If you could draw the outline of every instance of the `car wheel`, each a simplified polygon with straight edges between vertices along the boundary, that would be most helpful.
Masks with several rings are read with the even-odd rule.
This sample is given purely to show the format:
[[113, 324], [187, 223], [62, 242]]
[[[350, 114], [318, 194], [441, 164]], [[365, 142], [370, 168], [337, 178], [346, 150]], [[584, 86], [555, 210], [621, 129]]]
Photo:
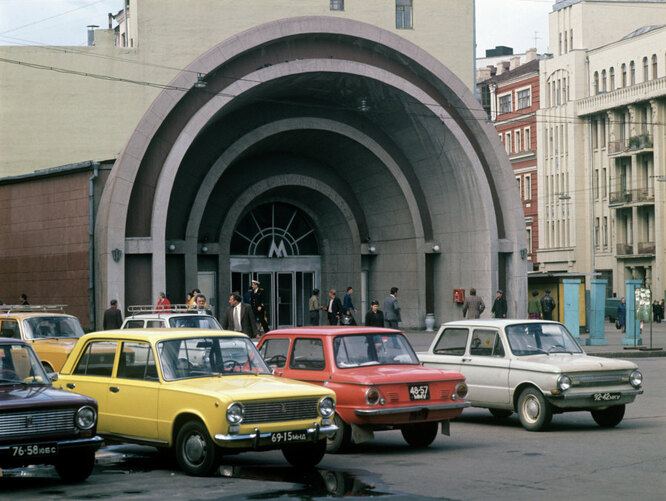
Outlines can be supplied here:
[[345, 423], [338, 414], [335, 414], [334, 423], [338, 427], [338, 431], [332, 436], [327, 438], [326, 443], [327, 443], [326, 452], [333, 453], [343, 452], [349, 445], [351, 441], [351, 426]]
[[494, 408], [490, 408], [489, 411], [496, 419], [505, 419], [512, 415], [514, 413], [510, 410]]
[[95, 462], [95, 450], [86, 450], [86, 451], [75, 453], [67, 453], [61, 454], [59, 459], [55, 464], [56, 471], [63, 481], [70, 483], [76, 483], [81, 482], [91, 475]]
[[178, 432], [176, 443], [176, 458], [182, 470], [189, 475], [198, 476], [205, 476], [211, 474], [217, 465], [218, 451], [205, 426], [200, 421], [188, 421]]
[[518, 403], [518, 412], [521, 423], [524, 428], [530, 431], [538, 431], [548, 426], [552, 419], [552, 410], [551, 406], [539, 390], [535, 388], [526, 388], [520, 395]]
[[625, 412], [625, 404], [622, 405], [614, 406], [601, 410], [595, 410], [591, 411], [592, 417], [599, 426], [607, 428], [612, 428], [619, 424], [623, 419]]
[[438, 422], [427, 422], [425, 423], [420, 423], [416, 424], [404, 425], [401, 428], [401, 433], [408, 444], [413, 447], [422, 448], [429, 446], [436, 439], [438, 428]]
[[300, 445], [283, 446], [282, 452], [286, 460], [292, 465], [299, 468], [311, 468], [317, 465], [323, 458], [326, 452], [327, 444], [326, 440], [317, 441], [319, 442]]

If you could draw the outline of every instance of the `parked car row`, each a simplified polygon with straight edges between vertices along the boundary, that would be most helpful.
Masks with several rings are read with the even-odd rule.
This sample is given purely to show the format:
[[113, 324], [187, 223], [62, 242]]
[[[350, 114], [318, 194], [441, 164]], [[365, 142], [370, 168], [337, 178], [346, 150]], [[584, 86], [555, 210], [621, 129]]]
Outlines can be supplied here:
[[[52, 462], [65, 481], [83, 480], [91, 473], [100, 440], [139, 443], [173, 451], [182, 470], [191, 475], [206, 475], [215, 470], [221, 453], [278, 449], [293, 466], [313, 466], [320, 462], [326, 452], [342, 452], [350, 444], [371, 440], [377, 431], [399, 429], [407, 443], [414, 447], [428, 447], [440, 432], [449, 435], [451, 422], [469, 405], [486, 408], [500, 420], [517, 411], [524, 428], [534, 431], [546, 428], [554, 413], [587, 410], [602, 427], [616, 426], [623, 418], [625, 406], [642, 393], [642, 376], [634, 363], [587, 356], [562, 324], [545, 321], [507, 320], [460, 321], [443, 324], [427, 352], [417, 354], [399, 330], [359, 327], [322, 327], [279, 329], [263, 336], [257, 346], [244, 334], [213, 329], [137, 327], [71, 337], [71, 354], [59, 366], [59, 374], [48, 376], [43, 369], [53, 362], [38, 359], [32, 351], [41, 322], [31, 327], [28, 311], [25, 318], [8, 315], [0, 320], [4, 335], [5, 318], [16, 320], [22, 338], [0, 339], [0, 467]], [[173, 317], [159, 312], [153, 320], [170, 321]]]

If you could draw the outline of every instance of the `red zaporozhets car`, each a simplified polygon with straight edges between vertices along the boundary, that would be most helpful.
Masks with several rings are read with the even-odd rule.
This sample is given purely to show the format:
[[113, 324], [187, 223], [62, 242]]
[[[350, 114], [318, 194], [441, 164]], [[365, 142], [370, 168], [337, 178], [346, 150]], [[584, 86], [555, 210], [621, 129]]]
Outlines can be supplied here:
[[463, 375], [455, 371], [425, 368], [421, 365], [408, 340], [399, 330], [364, 327], [302, 327], [271, 331], [262, 337], [258, 345], [259, 351], [276, 375], [322, 385], [334, 390], [337, 396], [335, 423], [339, 428], [338, 433], [328, 439], [327, 452], [342, 451], [353, 439], [356, 444], [372, 439], [376, 430], [400, 429], [405, 440], [414, 447], [427, 447], [436, 437], [439, 422], [443, 434], [449, 434], [449, 420], [459, 416], [464, 408], [470, 405], [466, 400], [467, 386]]

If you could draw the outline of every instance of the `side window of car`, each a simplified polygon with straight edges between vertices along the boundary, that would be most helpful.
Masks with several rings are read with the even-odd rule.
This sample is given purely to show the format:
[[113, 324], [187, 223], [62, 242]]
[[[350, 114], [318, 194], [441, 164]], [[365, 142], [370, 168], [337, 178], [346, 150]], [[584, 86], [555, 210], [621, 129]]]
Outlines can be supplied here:
[[290, 340], [289, 338], [279, 338], [267, 340], [260, 349], [260, 354], [268, 366], [275, 366], [278, 368], [284, 368], [286, 363]]
[[123, 328], [126, 329], [144, 328], [144, 321], [142, 320], [128, 320]]
[[294, 369], [309, 370], [323, 370], [325, 367], [325, 360], [324, 356], [323, 343], [321, 339], [298, 338], [294, 342], [290, 364], [290, 368]]
[[162, 320], [148, 320], [147, 323], [147, 327], [150, 328], [164, 328], [165, 326], [164, 321]]
[[124, 342], [120, 354], [117, 373], [118, 378], [155, 381], [158, 379], [155, 361], [150, 345], [146, 343]]
[[467, 342], [467, 338], [469, 333], [468, 329], [464, 328], [446, 328], [440, 337], [434, 349], [434, 353], [438, 354], [459, 355], [464, 355]]
[[94, 341], [89, 343], [72, 374], [110, 377], [114, 366], [115, 356], [117, 346], [117, 342], [105, 341]]
[[470, 355], [479, 356], [504, 356], [504, 352], [501, 341], [496, 330], [476, 329], [473, 332], [470, 348]]
[[18, 322], [15, 320], [2, 320], [0, 328], [0, 337], [4, 337], [11, 338], [20, 339], [20, 332]]

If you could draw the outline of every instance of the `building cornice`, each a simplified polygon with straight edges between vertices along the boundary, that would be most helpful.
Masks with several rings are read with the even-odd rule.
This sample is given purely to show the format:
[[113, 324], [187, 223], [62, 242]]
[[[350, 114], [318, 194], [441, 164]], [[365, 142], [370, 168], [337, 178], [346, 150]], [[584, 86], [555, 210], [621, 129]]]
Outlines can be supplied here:
[[575, 112], [576, 116], [581, 117], [592, 114], [604, 112], [611, 109], [639, 102], [644, 102], [656, 98], [663, 97], [666, 93], [666, 77], [657, 79], [599, 94], [589, 97], [577, 100], [575, 103]]

